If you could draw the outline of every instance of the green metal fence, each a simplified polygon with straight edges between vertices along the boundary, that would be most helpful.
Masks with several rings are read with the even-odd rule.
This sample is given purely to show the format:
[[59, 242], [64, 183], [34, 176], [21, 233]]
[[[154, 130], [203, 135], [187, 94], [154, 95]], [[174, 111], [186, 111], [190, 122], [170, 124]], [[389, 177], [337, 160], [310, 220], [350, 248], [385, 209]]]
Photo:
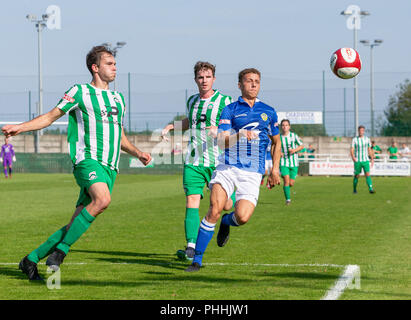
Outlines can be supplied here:
[[[17, 153], [16, 156], [17, 160], [13, 165], [13, 171], [16, 173], [72, 173], [72, 163], [68, 154], [56, 153], [42, 153], [38, 154], [34, 153]], [[121, 155], [119, 167], [121, 174], [181, 174], [183, 169], [183, 164], [160, 164], [147, 167], [139, 166], [139, 160], [128, 155]], [[153, 154], [154, 163], [160, 158]]]
[[[16, 173], [72, 173], [72, 163], [68, 154], [56, 153], [42, 153], [38, 154], [34, 153], [17, 153], [16, 156], [17, 160], [13, 165], [13, 171]], [[124, 154], [120, 158], [120, 163], [119, 168], [121, 174], [159, 174], [182, 174], [183, 170], [183, 163], [173, 163], [173, 159], [171, 157], [171, 164], [156, 164], [145, 167], [135, 158]], [[299, 171], [299, 175], [308, 175], [308, 162], [300, 162]], [[152, 155], [154, 159], [154, 163], [160, 163], [161, 159], [159, 155]]]

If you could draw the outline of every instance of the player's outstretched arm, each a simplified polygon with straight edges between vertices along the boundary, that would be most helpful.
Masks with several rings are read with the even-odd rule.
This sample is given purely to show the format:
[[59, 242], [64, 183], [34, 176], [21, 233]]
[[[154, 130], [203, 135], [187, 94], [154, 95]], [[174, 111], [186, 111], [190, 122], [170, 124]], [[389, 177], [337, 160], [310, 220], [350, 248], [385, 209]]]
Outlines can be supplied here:
[[281, 182], [279, 168], [281, 156], [281, 142], [280, 135], [278, 134], [274, 136], [270, 136], [271, 141], [272, 143], [271, 148], [271, 152], [272, 160], [273, 164], [272, 169], [268, 178], [268, 184], [270, 188], [274, 187], [276, 185], [280, 185]]
[[150, 153], [146, 153], [141, 151], [130, 142], [126, 136], [123, 127], [122, 129], [121, 146], [121, 150], [137, 158], [145, 165], [149, 164], [150, 163], [152, 159]]
[[55, 121], [65, 114], [62, 110], [56, 107], [52, 109], [52, 110], [29, 121], [14, 125], [7, 125], [1, 128], [3, 133], [6, 137], [13, 136], [17, 135], [23, 132], [39, 130], [47, 127], [51, 125]]
[[[168, 132], [175, 129], [174, 127], [174, 123], [170, 124], [169, 124], [163, 128], [162, 133], [161, 131], [161, 136], [163, 140], [168, 141], [169, 141], [168, 137], [167, 136]], [[189, 121], [187, 117], [182, 120], [182, 131], [189, 129]]]

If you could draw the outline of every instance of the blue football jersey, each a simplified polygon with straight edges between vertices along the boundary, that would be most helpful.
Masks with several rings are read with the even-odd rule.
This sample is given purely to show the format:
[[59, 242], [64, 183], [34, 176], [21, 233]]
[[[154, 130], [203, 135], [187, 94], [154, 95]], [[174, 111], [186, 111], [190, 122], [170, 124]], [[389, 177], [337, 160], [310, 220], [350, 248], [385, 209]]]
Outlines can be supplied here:
[[265, 170], [265, 160], [267, 147], [270, 141], [269, 136], [274, 136], [279, 134], [278, 119], [276, 111], [271, 107], [257, 99], [252, 109], [240, 96], [237, 101], [226, 106], [221, 114], [218, 128], [219, 132], [226, 131], [230, 131], [231, 135], [236, 133], [243, 129], [258, 132], [258, 139], [253, 139], [249, 141], [245, 137], [241, 137], [236, 145], [226, 149], [219, 157], [219, 163], [232, 165], [244, 170], [264, 174]]

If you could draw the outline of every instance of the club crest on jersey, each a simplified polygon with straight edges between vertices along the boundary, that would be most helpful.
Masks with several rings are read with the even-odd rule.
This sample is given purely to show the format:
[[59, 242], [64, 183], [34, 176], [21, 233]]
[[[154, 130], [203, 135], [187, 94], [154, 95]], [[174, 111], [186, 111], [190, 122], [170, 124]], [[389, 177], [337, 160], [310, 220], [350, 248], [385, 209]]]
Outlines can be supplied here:
[[94, 171], [92, 172], [90, 172], [89, 175], [89, 180], [92, 181], [90, 180], [95, 180], [97, 177], [96, 172]]
[[266, 113], [262, 113], [261, 116], [261, 118], [264, 120], [262, 121], [267, 121], [268, 117]]
[[210, 103], [207, 108], [208, 109], [212, 109], [213, 107], [213, 103]]
[[67, 94], [66, 93], [63, 97], [63, 99], [71, 103], [74, 103], [75, 99], [74, 101], [74, 98], [73, 98]]

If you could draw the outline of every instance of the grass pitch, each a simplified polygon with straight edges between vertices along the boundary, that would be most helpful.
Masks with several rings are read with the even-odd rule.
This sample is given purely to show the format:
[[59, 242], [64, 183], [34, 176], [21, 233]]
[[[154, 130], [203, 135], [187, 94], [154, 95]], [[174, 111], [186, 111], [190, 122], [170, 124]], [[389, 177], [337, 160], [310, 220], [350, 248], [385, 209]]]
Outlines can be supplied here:
[[[357, 264], [361, 269], [360, 288], [345, 290], [340, 299], [411, 299], [411, 217], [410, 178], [390, 177], [372, 177], [377, 194], [368, 194], [365, 179], [361, 177], [358, 195], [352, 195], [352, 178], [299, 177], [292, 191], [292, 206], [285, 207], [282, 186], [269, 190], [262, 186], [258, 206], [248, 224], [238, 228], [232, 228], [229, 243], [223, 248], [217, 247], [215, 234], [204, 256], [205, 267], [195, 275], [183, 272], [189, 263], [177, 261], [175, 252], [185, 246], [184, 229], [185, 202], [181, 176], [118, 175], [110, 206], [72, 248], [61, 268], [61, 289], [49, 290], [45, 284], [30, 283], [18, 269], [19, 260], [47, 239], [49, 235], [67, 223], [71, 217], [78, 194], [78, 188], [72, 175], [58, 174], [15, 174], [11, 180], [0, 179], [0, 299], [165, 299], [169, 300], [204, 299], [256, 299], [260, 300], [295, 299], [321, 299], [342, 274], [344, 265]], [[200, 207], [201, 218], [205, 215], [210, 200], [207, 191]], [[45, 278], [49, 277], [43, 260], [38, 272]]]

